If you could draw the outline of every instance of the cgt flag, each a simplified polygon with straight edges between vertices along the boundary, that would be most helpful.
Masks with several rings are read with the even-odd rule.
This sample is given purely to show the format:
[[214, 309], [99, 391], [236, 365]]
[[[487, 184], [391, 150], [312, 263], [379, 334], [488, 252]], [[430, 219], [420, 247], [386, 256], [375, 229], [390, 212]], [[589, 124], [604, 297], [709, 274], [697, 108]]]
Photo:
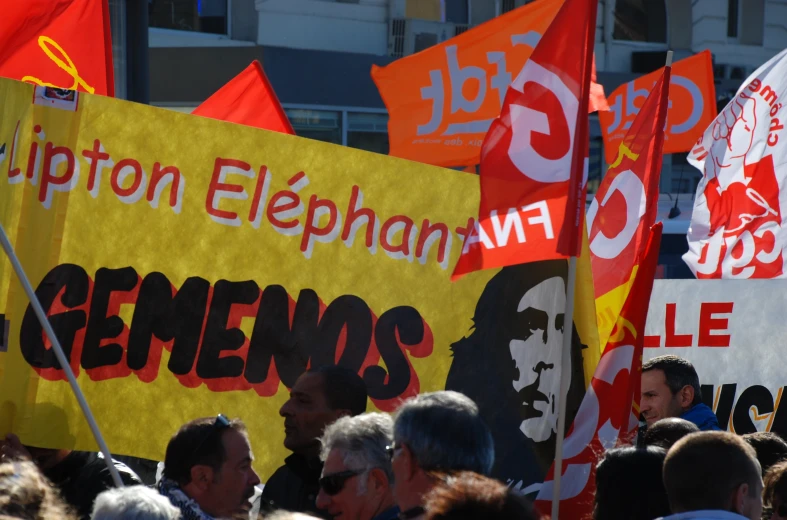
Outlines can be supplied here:
[[465, 239], [462, 252], [453, 274], [453, 280], [472, 271], [536, 261], [577, 256], [583, 221], [588, 143], [588, 110], [597, 1], [589, 0], [567, 0], [531, 57], [508, 90], [500, 117], [495, 120], [486, 136], [482, 150], [480, 174], [481, 196], [478, 221]]
[[785, 230], [787, 206], [787, 138], [784, 131], [785, 113], [782, 106], [787, 96], [787, 48], [754, 72], [740, 88], [736, 96], [722, 111], [697, 142], [688, 157], [689, 162], [704, 173], [697, 187], [691, 224], [688, 233], [689, 251], [682, 257], [697, 278], [785, 278], [787, 234]]
[[[390, 155], [445, 167], [476, 165], [480, 163], [481, 147], [486, 133], [492, 123], [500, 114], [507, 90], [516, 73], [521, 70], [565, 0], [537, 0], [506, 13], [433, 47], [398, 60], [384, 67], [372, 67], [371, 75], [390, 114], [389, 129]], [[595, 84], [590, 110], [605, 110], [606, 102], [601, 85]]]
[[[706, 127], [716, 118], [716, 101], [711, 51], [706, 50], [695, 55], [675, 62], [672, 67], [669, 97], [670, 104], [664, 134], [664, 153], [686, 152], [691, 149]], [[644, 105], [645, 100], [664, 70], [661, 69], [640, 77], [617, 88], [609, 97], [610, 108], [608, 112], [598, 114], [604, 141], [606, 161], [610, 164], [615, 161], [620, 144], [629, 131], [638, 113]]]
[[[599, 454], [621, 442], [630, 444], [638, 424], [641, 370], [647, 312], [657, 264], [663, 224], [658, 223], [650, 231], [642, 263], [628, 297], [580, 407], [564, 443], [564, 471], [561, 490], [561, 517], [575, 519], [590, 518], [593, 508], [595, 489], [595, 470]], [[543, 512], [548, 512], [551, 504], [554, 470], [554, 466], [547, 481], [541, 486], [536, 499], [536, 506]]]
[[254, 60], [250, 65], [195, 109], [191, 114], [293, 135], [296, 135], [276, 95], [265, 74], [259, 61]]
[[74, 90], [110, 96], [114, 96], [114, 88], [111, 35], [107, 0], [26, 0], [4, 2], [0, 19], [0, 76], [28, 82], [44, 87]]
[[665, 124], [669, 101], [671, 67], [667, 66], [663, 71], [624, 138], [617, 147], [617, 157], [611, 164], [587, 212], [590, 246], [590, 254], [595, 291], [600, 343], [604, 345], [625, 302], [643, 254], [649, 231], [656, 219]]

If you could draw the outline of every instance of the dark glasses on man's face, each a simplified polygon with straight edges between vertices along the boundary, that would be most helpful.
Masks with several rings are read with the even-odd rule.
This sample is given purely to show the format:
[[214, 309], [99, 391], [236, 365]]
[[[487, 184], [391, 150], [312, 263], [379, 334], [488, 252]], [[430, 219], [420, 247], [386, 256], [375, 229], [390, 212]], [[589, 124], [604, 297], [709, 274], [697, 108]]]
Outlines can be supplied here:
[[329, 496], [333, 496], [339, 493], [343, 490], [345, 485], [348, 480], [362, 473], [361, 471], [348, 470], [324, 476], [319, 480], [319, 484], [322, 490]]
[[196, 446], [193, 452], [194, 456], [198, 455], [200, 451], [207, 441], [216, 431], [223, 430], [231, 426], [231, 422], [226, 416], [222, 414], [218, 414], [209, 431]]

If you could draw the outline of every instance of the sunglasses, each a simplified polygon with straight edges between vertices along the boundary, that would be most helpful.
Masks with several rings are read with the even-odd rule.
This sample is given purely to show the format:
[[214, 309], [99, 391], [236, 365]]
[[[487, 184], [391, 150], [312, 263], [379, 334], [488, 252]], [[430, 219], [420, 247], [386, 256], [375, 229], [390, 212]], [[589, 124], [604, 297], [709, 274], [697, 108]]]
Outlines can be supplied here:
[[328, 496], [333, 496], [339, 493], [343, 490], [346, 483], [349, 479], [361, 474], [362, 471], [347, 470], [324, 476], [318, 480], [320, 487]]
[[392, 444], [385, 447], [385, 451], [390, 460], [393, 460], [396, 451], [401, 449], [403, 444], [394, 442]]
[[206, 443], [215, 433], [215, 432], [223, 430], [231, 426], [231, 422], [226, 416], [222, 414], [218, 414], [213, 424], [208, 432], [196, 446], [192, 453], [192, 457], [198, 455], [201, 449]]

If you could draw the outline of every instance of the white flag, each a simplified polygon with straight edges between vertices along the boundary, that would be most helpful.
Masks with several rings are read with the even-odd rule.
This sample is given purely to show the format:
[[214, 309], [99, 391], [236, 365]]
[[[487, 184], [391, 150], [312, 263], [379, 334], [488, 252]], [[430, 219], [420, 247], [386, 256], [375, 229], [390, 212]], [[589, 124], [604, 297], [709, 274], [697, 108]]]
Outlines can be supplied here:
[[787, 278], [787, 134], [784, 129], [787, 118], [783, 105], [787, 102], [787, 48], [754, 72], [742, 85], [734, 98], [706, 130], [689, 155], [688, 161], [704, 173], [698, 185], [692, 219], [688, 234], [689, 250], [683, 258], [697, 278]]

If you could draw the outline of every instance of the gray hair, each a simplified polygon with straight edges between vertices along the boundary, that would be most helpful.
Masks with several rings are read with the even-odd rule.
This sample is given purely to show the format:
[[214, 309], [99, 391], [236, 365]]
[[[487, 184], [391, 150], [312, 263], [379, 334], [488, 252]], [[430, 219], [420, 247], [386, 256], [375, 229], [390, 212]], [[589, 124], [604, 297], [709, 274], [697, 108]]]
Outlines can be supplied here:
[[481, 417], [477, 406], [471, 399], [460, 393], [452, 391], [440, 391], [418, 395], [408, 400], [397, 410], [394, 427], [394, 439], [397, 444], [406, 444], [413, 454], [421, 470], [457, 471], [464, 470], [472, 471], [483, 475], [490, 475], [494, 462], [494, 444], [490, 430]]
[[180, 509], [171, 504], [169, 500], [154, 490], [140, 485], [127, 487], [111, 489], [103, 492], [97, 496], [94, 506], [91, 520], [177, 520], [181, 518]]
[[342, 417], [327, 427], [320, 441], [322, 446], [320, 457], [324, 462], [332, 450], [337, 448], [343, 455], [343, 461], [348, 468], [356, 470], [367, 470], [378, 468], [384, 471], [389, 482], [393, 483], [393, 473], [390, 458], [386, 448], [392, 444], [393, 438], [393, 420], [388, 414], [380, 413], [367, 413], [354, 417]]

